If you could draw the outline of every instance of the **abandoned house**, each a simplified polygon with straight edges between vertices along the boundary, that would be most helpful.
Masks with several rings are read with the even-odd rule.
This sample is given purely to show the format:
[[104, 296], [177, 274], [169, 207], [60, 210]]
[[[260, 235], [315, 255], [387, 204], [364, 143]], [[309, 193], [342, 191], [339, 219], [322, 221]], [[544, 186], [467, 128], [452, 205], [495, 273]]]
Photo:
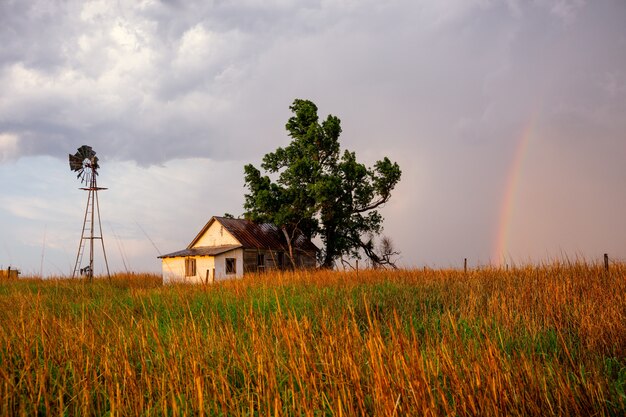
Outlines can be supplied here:
[[160, 256], [164, 284], [177, 282], [210, 283], [219, 280], [241, 277], [249, 272], [261, 272], [273, 269], [289, 269], [294, 265], [299, 268], [312, 268], [316, 266], [316, 257], [318, 249], [310, 240], [301, 235], [292, 240], [293, 254], [293, 264], [282, 231], [272, 224], [257, 224], [248, 220], [213, 216], [186, 249]]

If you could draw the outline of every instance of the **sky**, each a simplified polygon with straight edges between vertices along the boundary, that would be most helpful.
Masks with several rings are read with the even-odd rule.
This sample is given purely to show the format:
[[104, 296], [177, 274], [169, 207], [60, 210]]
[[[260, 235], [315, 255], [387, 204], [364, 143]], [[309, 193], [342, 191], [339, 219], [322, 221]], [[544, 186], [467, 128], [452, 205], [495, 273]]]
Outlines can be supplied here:
[[[626, 2], [622, 0], [245, 0], [235, 1], [131, 0], [104, 1], [0, 0], [0, 268], [17, 267], [26, 275], [70, 276], [77, 252], [87, 195], [68, 166], [68, 155], [84, 144], [92, 146], [100, 159], [99, 198], [104, 240], [111, 271], [160, 272], [158, 255], [184, 249], [212, 215], [242, 214], [244, 197], [243, 165], [259, 164], [264, 154], [290, 143], [284, 127], [294, 98], [309, 99], [317, 104], [321, 118], [331, 113], [342, 120], [341, 144], [369, 166], [386, 155], [402, 167], [402, 179], [382, 211], [385, 233], [401, 253], [397, 263], [404, 267], [462, 267], [464, 257], [470, 266], [537, 263], [560, 259], [598, 261], [605, 252], [614, 260], [626, 261]], [[95, 273], [103, 272], [102, 262], [96, 257]]]

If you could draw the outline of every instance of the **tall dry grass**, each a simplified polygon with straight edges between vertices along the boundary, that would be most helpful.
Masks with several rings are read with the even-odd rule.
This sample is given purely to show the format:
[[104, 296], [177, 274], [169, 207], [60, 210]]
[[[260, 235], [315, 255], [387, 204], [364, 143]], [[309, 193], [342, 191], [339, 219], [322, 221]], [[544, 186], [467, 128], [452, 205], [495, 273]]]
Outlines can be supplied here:
[[0, 283], [0, 414], [5, 415], [398, 415], [623, 415], [626, 411], [626, 266], [614, 265], [610, 274], [594, 264], [555, 265], [519, 267], [507, 271], [492, 269], [464, 272], [436, 270], [271, 273], [209, 286], [161, 286], [159, 277], [145, 275], [117, 276], [91, 284], [68, 280], [26, 280]]

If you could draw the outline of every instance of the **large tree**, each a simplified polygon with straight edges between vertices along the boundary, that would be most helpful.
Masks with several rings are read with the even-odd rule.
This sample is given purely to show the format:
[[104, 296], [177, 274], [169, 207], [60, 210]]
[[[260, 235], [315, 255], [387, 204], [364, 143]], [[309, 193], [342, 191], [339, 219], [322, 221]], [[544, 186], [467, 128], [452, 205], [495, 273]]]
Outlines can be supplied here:
[[401, 171], [397, 163], [393, 163], [386, 157], [374, 164], [373, 168], [368, 168], [356, 160], [355, 152], [341, 151], [339, 141], [341, 130], [339, 118], [330, 115], [320, 124], [317, 107], [312, 101], [296, 99], [290, 108], [293, 114], [285, 126], [292, 139], [290, 144], [265, 155], [261, 166], [265, 174], [251, 164], [245, 166], [245, 184], [249, 191], [245, 196], [244, 210], [246, 218], [259, 222], [270, 222], [280, 227], [288, 243], [290, 257], [293, 261], [292, 240], [301, 234], [309, 238], [320, 236], [324, 244], [320, 258], [322, 267], [332, 268], [337, 259], [345, 257], [360, 258], [363, 253], [376, 265], [391, 264], [388, 251], [379, 252], [375, 247], [373, 237], [381, 233], [383, 219], [377, 209], [386, 203], [391, 197], [391, 192], [400, 179]]

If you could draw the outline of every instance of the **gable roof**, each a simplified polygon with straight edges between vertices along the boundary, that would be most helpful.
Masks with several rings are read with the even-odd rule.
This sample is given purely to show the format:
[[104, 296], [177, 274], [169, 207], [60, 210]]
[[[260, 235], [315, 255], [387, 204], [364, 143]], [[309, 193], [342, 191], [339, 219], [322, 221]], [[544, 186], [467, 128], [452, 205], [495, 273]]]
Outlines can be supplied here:
[[[286, 240], [281, 230], [275, 225], [268, 223], [257, 224], [249, 220], [220, 217], [212, 217], [217, 221], [240, 242], [243, 248], [254, 249], [262, 249], [287, 250]], [[314, 252], [319, 250], [311, 241], [301, 234], [299, 234], [292, 243], [294, 249], [302, 251]]]
[[[273, 224], [266, 223], [258, 224], [246, 219], [238, 219], [223, 217], [213, 216], [187, 247], [186, 249], [161, 256], [159, 258], [186, 256], [214, 256], [237, 248], [250, 249], [261, 249], [283, 251], [287, 251], [288, 249], [285, 239], [281, 230]], [[193, 247], [211, 226], [216, 221], [225, 228], [240, 244], [238, 245], [228, 245], [201, 247]], [[317, 252], [319, 249], [308, 239], [303, 235], [299, 234], [292, 242], [294, 251], [305, 252]]]

